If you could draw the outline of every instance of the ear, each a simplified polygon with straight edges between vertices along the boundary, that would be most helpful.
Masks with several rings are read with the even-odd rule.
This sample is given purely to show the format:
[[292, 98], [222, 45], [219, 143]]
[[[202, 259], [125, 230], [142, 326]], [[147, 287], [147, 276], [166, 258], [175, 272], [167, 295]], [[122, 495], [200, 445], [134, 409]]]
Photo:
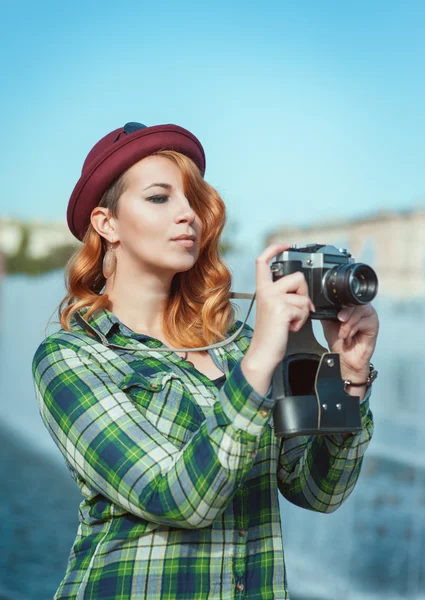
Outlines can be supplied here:
[[97, 232], [101, 236], [111, 243], [119, 242], [118, 234], [116, 230], [116, 219], [112, 217], [110, 209], [103, 207], [96, 206], [93, 210], [91, 214], [91, 223], [93, 227]]

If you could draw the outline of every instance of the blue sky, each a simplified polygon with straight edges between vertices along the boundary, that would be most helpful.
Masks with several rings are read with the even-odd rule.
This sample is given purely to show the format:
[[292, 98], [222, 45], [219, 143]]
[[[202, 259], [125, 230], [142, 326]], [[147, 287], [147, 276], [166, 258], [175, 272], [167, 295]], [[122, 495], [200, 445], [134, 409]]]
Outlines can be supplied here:
[[131, 120], [148, 124], [175, 123], [191, 130], [203, 143], [207, 157], [206, 179], [221, 192], [228, 208], [229, 222], [237, 226], [237, 238], [245, 244], [260, 239], [279, 224], [306, 224], [334, 217], [350, 217], [386, 210], [410, 209], [425, 202], [425, 35], [425, 2], [408, 0], [306, 1], [222, 2], [135, 2], [125, 1], [23, 2], [17, 1], [1, 7], [0, 69], [1, 73], [0, 111], [4, 145], [1, 215], [29, 219], [65, 220], [67, 202], [87, 152], [101, 136]]

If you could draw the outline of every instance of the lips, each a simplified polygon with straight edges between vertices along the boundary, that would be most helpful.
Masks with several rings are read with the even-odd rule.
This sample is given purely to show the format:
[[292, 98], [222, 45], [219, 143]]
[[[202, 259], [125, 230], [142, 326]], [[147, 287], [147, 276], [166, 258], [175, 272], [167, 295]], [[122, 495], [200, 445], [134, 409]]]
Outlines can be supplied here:
[[182, 234], [182, 235], [178, 237], [171, 240], [172, 241], [176, 244], [182, 247], [187, 249], [194, 248], [195, 246], [195, 239], [196, 239], [194, 235]]
[[194, 235], [186, 235], [184, 234], [180, 236], [175, 238], [172, 238], [172, 241], [188, 240], [194, 242], [196, 239]]

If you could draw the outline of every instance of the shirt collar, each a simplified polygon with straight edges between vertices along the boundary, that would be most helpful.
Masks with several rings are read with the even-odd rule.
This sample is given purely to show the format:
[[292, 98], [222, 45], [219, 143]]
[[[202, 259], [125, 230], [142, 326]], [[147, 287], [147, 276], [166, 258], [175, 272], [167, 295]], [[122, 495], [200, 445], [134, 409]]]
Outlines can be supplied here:
[[[117, 318], [112, 312], [105, 308], [95, 311], [88, 320], [88, 323], [102, 333], [106, 337], [112, 335], [116, 330], [120, 329], [124, 335], [129, 336], [136, 335]], [[84, 316], [88, 310], [88, 307], [84, 307], [78, 311], [81, 316]], [[78, 326], [78, 325], [74, 320], [74, 325]]]
[[[112, 312], [105, 308], [102, 308], [93, 313], [88, 320], [89, 324], [96, 328], [99, 331], [106, 337], [109, 337], [118, 330], [127, 337], [133, 337], [140, 341], [151, 339], [146, 334], [136, 333], [134, 332], [120, 321]], [[232, 324], [227, 333], [227, 337], [231, 335], [241, 326], [241, 321], [237, 321]], [[81, 316], [84, 316], [88, 310], [88, 307], [84, 307], [78, 311]], [[76, 327], [80, 327], [74, 320], [70, 320]]]

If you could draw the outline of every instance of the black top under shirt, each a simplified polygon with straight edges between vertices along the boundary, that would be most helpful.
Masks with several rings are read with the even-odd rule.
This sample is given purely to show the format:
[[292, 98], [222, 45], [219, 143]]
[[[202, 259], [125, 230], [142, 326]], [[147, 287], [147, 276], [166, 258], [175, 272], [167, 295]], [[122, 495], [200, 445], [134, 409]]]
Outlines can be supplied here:
[[213, 383], [220, 389], [226, 380], [226, 377], [223, 373], [223, 375], [216, 379], [212, 380]]

